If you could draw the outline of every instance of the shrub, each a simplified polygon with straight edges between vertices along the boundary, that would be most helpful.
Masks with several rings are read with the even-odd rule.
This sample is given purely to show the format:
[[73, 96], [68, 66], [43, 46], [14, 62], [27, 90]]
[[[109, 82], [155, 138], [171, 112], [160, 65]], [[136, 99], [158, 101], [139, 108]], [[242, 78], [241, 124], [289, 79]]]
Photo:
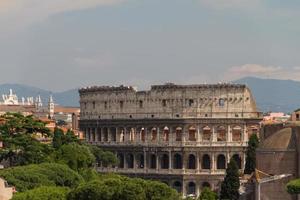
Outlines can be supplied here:
[[32, 190], [29, 190], [25, 192], [21, 193], [17, 193], [17, 194], [13, 196], [12, 200], [66, 200], [67, 194], [68, 194], [70, 189], [69, 188], [61, 187], [48, 187], [44, 186], [42, 187], [36, 188]]
[[286, 188], [288, 193], [293, 194], [300, 194], [300, 179], [296, 179], [291, 181], [287, 184]]
[[72, 188], [78, 186], [83, 180], [81, 176], [76, 172], [72, 170], [65, 165], [50, 163], [45, 163], [37, 165], [30, 165], [17, 167], [6, 169], [0, 171], [0, 176], [7, 180], [8, 184], [15, 186], [17, 190], [21, 192], [42, 186], [59, 186], [70, 187]]

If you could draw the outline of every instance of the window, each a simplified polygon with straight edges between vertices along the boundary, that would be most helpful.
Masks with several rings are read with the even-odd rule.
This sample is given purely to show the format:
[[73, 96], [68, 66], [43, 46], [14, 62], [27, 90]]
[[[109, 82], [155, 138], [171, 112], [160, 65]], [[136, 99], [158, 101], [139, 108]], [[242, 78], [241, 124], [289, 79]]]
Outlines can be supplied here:
[[104, 108], [107, 109], [107, 102], [105, 100], [104, 104]]
[[164, 100], [162, 100], [162, 106], [165, 107], [167, 106], [167, 102], [164, 98]]
[[219, 98], [219, 106], [222, 107], [225, 105], [225, 101], [222, 97], [220, 100]]
[[120, 101], [120, 109], [123, 109], [124, 103], [124, 101]]
[[181, 141], [182, 139], [182, 128], [178, 127], [177, 129], [176, 127], [176, 141]]
[[299, 114], [296, 114], [296, 119], [299, 120]]
[[141, 99], [139, 102], [139, 108], [143, 108], [143, 101]]
[[93, 109], [95, 109], [96, 105], [95, 101], [93, 101]]
[[193, 99], [189, 99], [188, 103], [189, 107], [192, 107], [194, 103], [194, 100]]
[[194, 127], [190, 127], [189, 130], [189, 141], [196, 141], [196, 128]]

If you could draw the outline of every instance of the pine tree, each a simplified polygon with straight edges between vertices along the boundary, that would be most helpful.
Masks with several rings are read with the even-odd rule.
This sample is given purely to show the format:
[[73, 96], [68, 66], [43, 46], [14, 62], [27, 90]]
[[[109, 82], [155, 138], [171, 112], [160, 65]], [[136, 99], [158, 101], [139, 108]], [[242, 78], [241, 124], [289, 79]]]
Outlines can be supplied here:
[[238, 167], [236, 163], [232, 158], [226, 170], [226, 175], [223, 182], [222, 183], [221, 188], [220, 199], [223, 200], [238, 200], [239, 198], [239, 189], [240, 185], [239, 176], [239, 172]]
[[255, 171], [256, 165], [256, 148], [258, 147], [259, 143], [259, 142], [258, 138], [256, 134], [253, 134], [250, 138], [248, 143], [248, 147], [246, 153], [246, 161], [244, 173], [246, 174], [250, 174]]

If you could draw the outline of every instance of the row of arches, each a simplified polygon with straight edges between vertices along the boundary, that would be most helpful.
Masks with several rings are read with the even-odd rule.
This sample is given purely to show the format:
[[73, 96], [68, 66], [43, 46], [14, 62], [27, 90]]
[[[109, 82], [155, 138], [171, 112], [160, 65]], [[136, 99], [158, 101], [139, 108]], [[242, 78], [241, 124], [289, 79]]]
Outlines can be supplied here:
[[[156, 169], [158, 168], [163, 169], [167, 169], [171, 168], [171, 162], [173, 169], [183, 169], [183, 159], [181, 154], [177, 153], [170, 159], [169, 154], [161, 154], [158, 158], [156, 154], [150, 154], [150, 155], [147, 161], [143, 153], [135, 155], [131, 153], [125, 155], [122, 153], [118, 153], [117, 156], [119, 160], [119, 168], [137, 168], [142, 169], [146, 167], [150, 169]], [[197, 169], [199, 163], [201, 163], [201, 169], [208, 170], [212, 169], [214, 164], [212, 162], [211, 155], [205, 154], [198, 160], [194, 154], [189, 154], [187, 159], [185, 169]], [[227, 166], [227, 162], [226, 158], [224, 154], [219, 154], [216, 158], [216, 163], [215, 168], [220, 170], [224, 170]], [[239, 154], [234, 154], [231, 158], [235, 160], [240, 170], [242, 167], [242, 160]], [[147, 167], [145, 164], [148, 162]]]
[[[193, 181], [189, 181], [191, 182], [187, 182], [185, 186], [186, 188], [186, 193], [187, 195], [192, 194], [196, 195], [197, 186], [195, 182]], [[182, 193], [183, 191], [183, 185], [181, 181], [175, 181], [170, 185], [166, 182], [165, 183], [170, 186], [177, 191], [177, 192]], [[205, 181], [200, 184], [200, 189], [202, 189], [206, 187], [211, 188], [211, 184], [209, 182]]]
[[[185, 132], [182, 127], [171, 127], [166, 126], [162, 128], [152, 127], [148, 128], [118, 127], [88, 128], [85, 130], [86, 136], [86, 140], [94, 142], [101, 141], [105, 142], [112, 141], [117, 142], [132, 141], [130, 142], [137, 141], [144, 142], [148, 141], [155, 142], [159, 140], [161, 141], [169, 142], [171, 138], [174, 141], [182, 141], [184, 136], [187, 141], [197, 141], [198, 137], [201, 137], [202, 141], [227, 141], [229, 140], [238, 142], [243, 140], [243, 130], [241, 126], [237, 125], [230, 128], [221, 125], [216, 127], [206, 126], [199, 129], [198, 130], [197, 126], [191, 125], [186, 129], [186, 135], [182, 134]], [[256, 133], [257, 131], [256, 127], [252, 127], [249, 131], [248, 129], [249, 137], [252, 133]], [[215, 138], [213, 138], [213, 133], [215, 134]], [[230, 133], [231, 137], [227, 134]], [[172, 137], [170, 136], [172, 133]]]

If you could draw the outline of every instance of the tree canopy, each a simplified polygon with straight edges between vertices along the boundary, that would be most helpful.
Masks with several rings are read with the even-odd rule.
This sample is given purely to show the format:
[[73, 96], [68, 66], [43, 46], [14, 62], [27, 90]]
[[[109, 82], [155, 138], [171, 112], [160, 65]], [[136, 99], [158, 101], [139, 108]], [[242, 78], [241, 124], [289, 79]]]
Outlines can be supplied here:
[[256, 165], [256, 149], [259, 145], [259, 141], [257, 136], [258, 135], [254, 134], [249, 138], [248, 145], [246, 153], [246, 161], [244, 173], [246, 174], [250, 174], [255, 171]]
[[239, 198], [239, 186], [240, 188], [239, 174], [238, 167], [236, 163], [233, 159], [231, 159], [226, 170], [226, 175], [221, 185], [221, 189], [220, 198], [226, 200], [238, 200]]
[[69, 194], [70, 189], [66, 187], [61, 187], [45, 186], [41, 186], [43, 187], [36, 188], [22, 193], [18, 193], [13, 196], [12, 200], [66, 200], [67, 196], [68, 192]]
[[218, 195], [214, 192], [209, 189], [211, 188], [205, 187], [202, 191], [200, 197], [199, 196], [198, 200], [216, 200], [218, 199]]
[[294, 194], [300, 194], [300, 179], [296, 179], [291, 181], [286, 185], [287, 192], [293, 195]]

